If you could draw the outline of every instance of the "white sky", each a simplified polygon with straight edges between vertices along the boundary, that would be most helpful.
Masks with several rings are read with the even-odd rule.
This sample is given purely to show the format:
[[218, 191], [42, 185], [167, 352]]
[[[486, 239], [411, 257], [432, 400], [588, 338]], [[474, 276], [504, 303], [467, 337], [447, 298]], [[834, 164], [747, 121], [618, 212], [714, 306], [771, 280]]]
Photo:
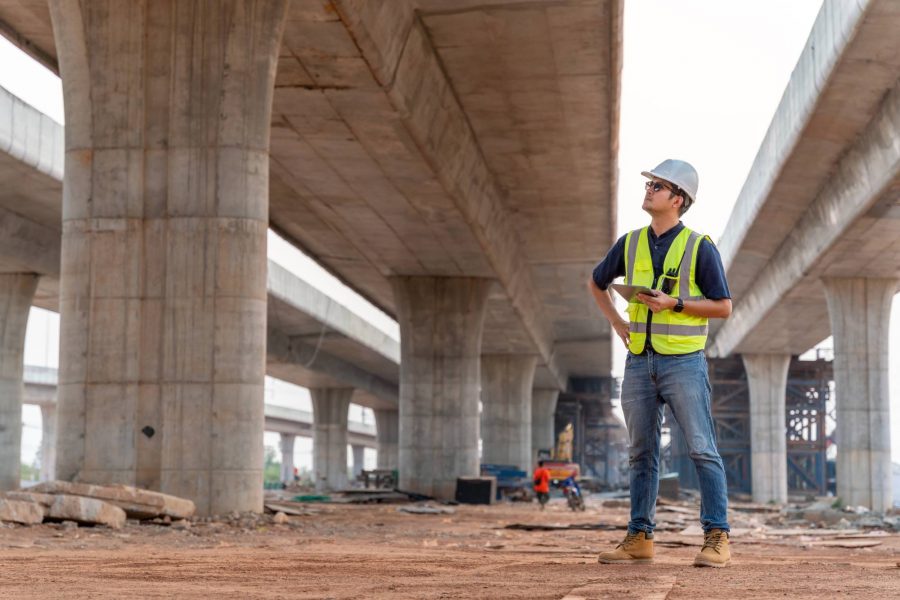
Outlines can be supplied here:
[[[622, 83], [619, 168], [620, 172], [618, 233], [646, 225], [647, 217], [640, 209], [644, 181], [640, 173], [668, 157], [687, 159], [701, 174], [697, 202], [683, 219], [689, 227], [719, 238], [820, 7], [822, 0], [757, 0], [753, 2], [724, 2], [720, 0], [627, 0], [624, 17], [624, 65]], [[0, 85], [57, 120], [63, 122], [61, 85], [59, 79], [29, 59], [0, 36]], [[399, 335], [397, 323], [373, 307], [272, 232], [269, 237], [270, 258], [291, 269], [397, 339]], [[30, 322], [26, 363], [56, 365], [58, 317], [34, 314]], [[900, 461], [900, 317], [894, 316], [890, 328], [891, 415], [894, 462]], [[26, 411], [25, 437], [33, 455], [36, 446], [34, 430], [39, 430], [39, 411]], [[614, 374], [621, 377], [625, 351], [618, 344], [614, 353]], [[900, 314], [900, 296], [894, 298], [894, 315]], [[607, 251], [598, 247], [598, 259]]]

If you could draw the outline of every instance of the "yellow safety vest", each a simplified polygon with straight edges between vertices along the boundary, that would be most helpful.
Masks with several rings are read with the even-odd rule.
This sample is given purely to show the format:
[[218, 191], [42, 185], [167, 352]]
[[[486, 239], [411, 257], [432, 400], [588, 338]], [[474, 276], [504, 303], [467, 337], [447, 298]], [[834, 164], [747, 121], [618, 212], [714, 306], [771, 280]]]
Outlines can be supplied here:
[[[668, 273], [675, 271], [669, 295], [687, 300], [696, 300], [705, 298], [695, 281], [695, 271], [700, 241], [705, 237], [684, 227], [673, 241], [664, 261], [663, 274], [655, 283], [648, 236], [649, 226], [627, 234], [625, 242], [625, 284], [662, 289]], [[704, 349], [708, 333], [708, 319], [667, 310], [652, 315], [651, 342], [655, 352], [668, 355], [685, 354]], [[646, 343], [649, 308], [636, 299], [629, 302], [627, 310], [630, 321], [630, 352], [637, 354], [643, 352]]]

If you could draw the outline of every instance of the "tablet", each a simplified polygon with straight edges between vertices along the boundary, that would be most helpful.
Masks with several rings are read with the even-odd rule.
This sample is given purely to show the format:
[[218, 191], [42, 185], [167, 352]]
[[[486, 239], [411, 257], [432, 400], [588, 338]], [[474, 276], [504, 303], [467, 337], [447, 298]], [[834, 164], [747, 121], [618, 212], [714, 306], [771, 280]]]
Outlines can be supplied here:
[[656, 296], [659, 292], [644, 286], [636, 286], [620, 284], [611, 284], [609, 287], [613, 289], [626, 300], [630, 301], [639, 293], [646, 293], [652, 296]]

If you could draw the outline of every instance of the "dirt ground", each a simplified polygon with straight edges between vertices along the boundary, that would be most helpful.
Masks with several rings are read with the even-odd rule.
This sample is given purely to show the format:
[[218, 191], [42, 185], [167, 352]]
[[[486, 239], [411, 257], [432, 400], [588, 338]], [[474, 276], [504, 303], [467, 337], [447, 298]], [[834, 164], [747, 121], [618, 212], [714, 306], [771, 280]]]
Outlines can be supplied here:
[[[59, 524], [0, 528], [0, 598], [247, 598], [511, 598], [533, 599], [619, 598], [665, 599], [737, 598], [832, 598], [900, 599], [900, 535], [877, 532], [850, 538], [816, 535], [816, 530], [775, 535], [763, 528], [738, 530], [732, 539], [733, 563], [726, 569], [693, 568], [690, 564], [703, 538], [680, 533], [694, 519], [685, 512], [660, 514], [656, 543], [656, 559], [653, 565], [598, 565], [597, 553], [615, 544], [623, 535], [628, 508], [605, 506], [589, 497], [587, 512], [572, 513], [556, 498], [542, 514], [534, 503], [452, 507], [452, 514], [410, 514], [397, 511], [401, 505], [318, 504], [310, 509], [314, 514], [292, 517], [284, 525], [235, 526], [223, 523], [195, 523], [188, 529], [131, 523], [119, 532], [102, 528], [65, 528]], [[555, 525], [608, 525], [610, 529], [537, 531], [506, 529], [513, 523]], [[871, 546], [843, 548], [832, 544]]]

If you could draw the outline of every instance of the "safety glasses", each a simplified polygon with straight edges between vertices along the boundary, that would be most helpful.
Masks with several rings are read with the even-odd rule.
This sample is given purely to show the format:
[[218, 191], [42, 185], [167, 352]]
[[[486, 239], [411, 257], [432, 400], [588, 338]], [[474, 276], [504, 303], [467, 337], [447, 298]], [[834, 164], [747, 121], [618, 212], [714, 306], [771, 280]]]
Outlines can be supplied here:
[[663, 189], [667, 189], [671, 192], [674, 192], [673, 188], [659, 181], [647, 181], [645, 184], [645, 190], [651, 190], [655, 193]]

